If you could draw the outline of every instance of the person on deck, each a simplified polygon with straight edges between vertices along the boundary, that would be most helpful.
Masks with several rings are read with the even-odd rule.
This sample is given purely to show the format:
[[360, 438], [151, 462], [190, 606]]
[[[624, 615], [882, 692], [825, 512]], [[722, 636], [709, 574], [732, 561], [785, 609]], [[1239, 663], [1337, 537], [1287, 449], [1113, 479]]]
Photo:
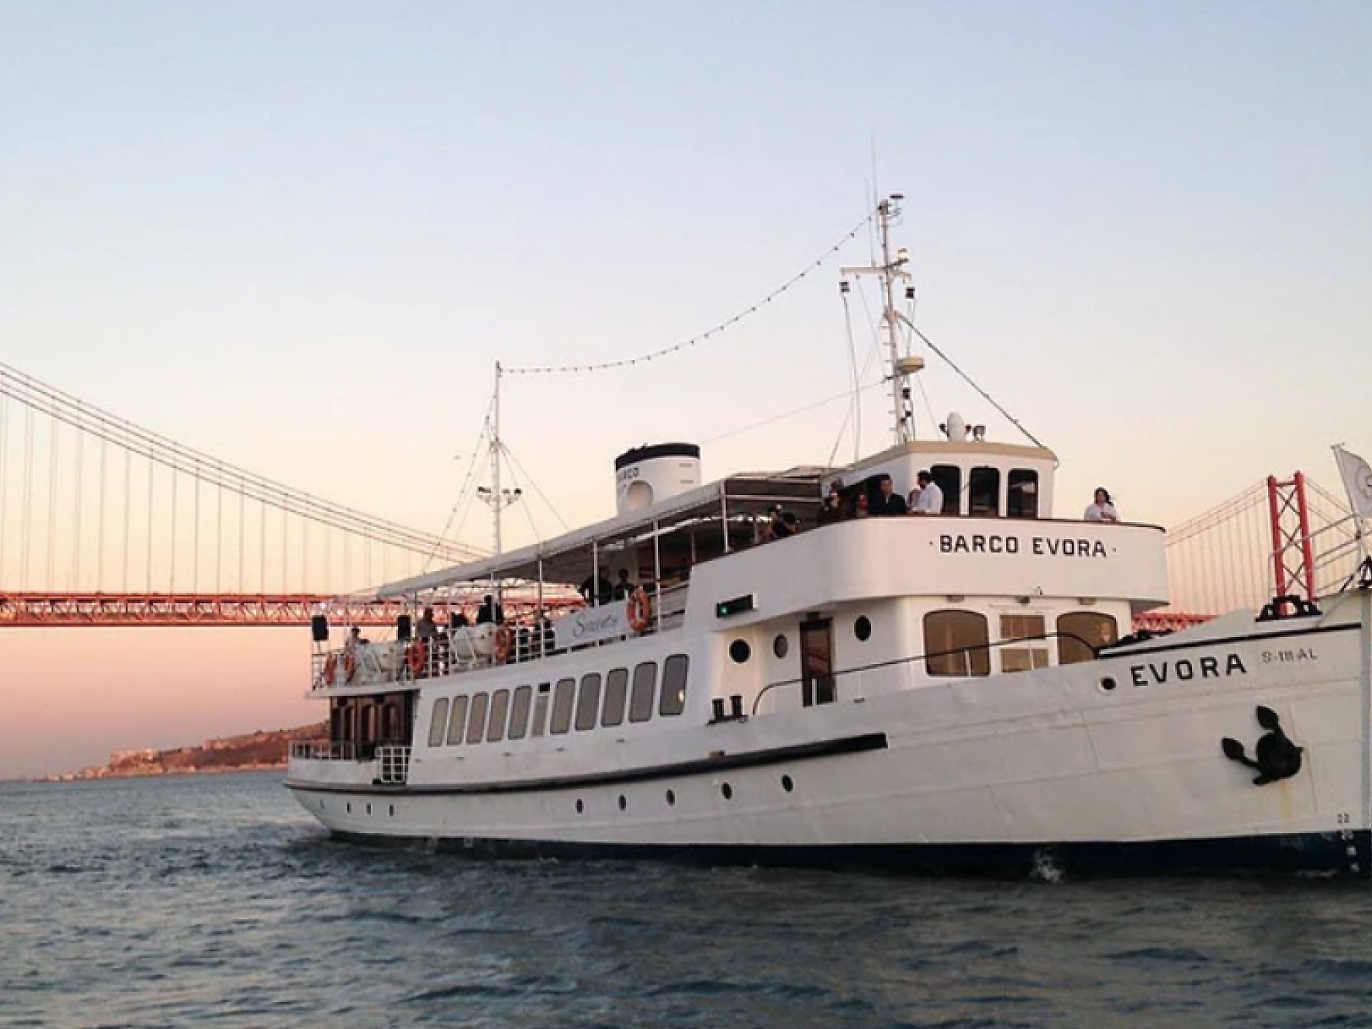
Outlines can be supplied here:
[[1085, 521], [1119, 522], [1118, 512], [1107, 490], [1103, 487], [1098, 487], [1094, 492], [1093, 501], [1085, 510], [1083, 517]]
[[610, 583], [597, 568], [593, 573], [586, 578], [577, 589], [587, 605], [606, 604], [610, 602], [612, 595], [612, 588]]
[[503, 625], [505, 620], [503, 607], [495, 602], [492, 595], [485, 595], [482, 603], [477, 612], [476, 619], [476, 625], [488, 624]]
[[942, 490], [934, 481], [929, 471], [921, 470], [917, 475], [917, 481], [920, 491], [916, 507], [913, 513], [921, 515], [937, 515], [943, 513], [944, 499]]
[[829, 524], [841, 520], [844, 516], [844, 506], [841, 493], [842, 485], [841, 480], [832, 480], [817, 517], [817, 523], [821, 525]]
[[621, 568], [618, 573], [617, 581], [614, 585], [611, 598], [615, 601], [627, 600], [635, 588], [635, 584], [630, 579], [628, 569]]
[[888, 475], [883, 475], [879, 481], [880, 492], [875, 501], [871, 504], [870, 513], [875, 516], [904, 516], [907, 512], [907, 507], [904, 497], [894, 491], [892, 478]]

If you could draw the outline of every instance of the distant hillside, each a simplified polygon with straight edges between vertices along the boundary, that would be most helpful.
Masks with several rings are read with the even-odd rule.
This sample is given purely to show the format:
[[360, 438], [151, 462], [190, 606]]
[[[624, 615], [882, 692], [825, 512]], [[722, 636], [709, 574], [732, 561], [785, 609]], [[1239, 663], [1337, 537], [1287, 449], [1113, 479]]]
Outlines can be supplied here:
[[107, 765], [86, 768], [74, 774], [58, 777], [65, 779], [89, 779], [231, 771], [283, 767], [286, 762], [290, 743], [294, 741], [324, 738], [328, 732], [327, 723], [320, 723], [292, 729], [260, 731], [249, 734], [205, 741], [202, 745], [163, 750], [150, 749], [113, 752]]

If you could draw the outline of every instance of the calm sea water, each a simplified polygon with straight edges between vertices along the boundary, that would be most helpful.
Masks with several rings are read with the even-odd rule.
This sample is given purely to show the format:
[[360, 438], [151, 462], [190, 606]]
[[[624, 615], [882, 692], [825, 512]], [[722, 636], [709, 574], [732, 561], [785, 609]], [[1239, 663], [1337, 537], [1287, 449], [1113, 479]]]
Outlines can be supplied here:
[[661, 1026], [665, 1027], [1372, 1026], [1372, 888], [1347, 883], [1261, 880], [983, 881], [747, 869], [697, 869], [645, 863], [476, 863], [457, 856], [366, 849], [332, 841], [290, 800], [276, 775], [241, 775], [65, 784], [0, 784], [0, 1026], [98, 1027]]

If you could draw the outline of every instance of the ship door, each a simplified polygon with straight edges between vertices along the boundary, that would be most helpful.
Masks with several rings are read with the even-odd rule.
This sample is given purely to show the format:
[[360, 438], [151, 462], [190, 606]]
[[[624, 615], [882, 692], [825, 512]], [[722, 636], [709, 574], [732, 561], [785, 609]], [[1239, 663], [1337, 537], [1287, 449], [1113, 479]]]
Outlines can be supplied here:
[[833, 648], [832, 619], [816, 619], [801, 623], [800, 629], [802, 689], [802, 702], [805, 707], [821, 704], [833, 703], [836, 698], [836, 686], [833, 671]]

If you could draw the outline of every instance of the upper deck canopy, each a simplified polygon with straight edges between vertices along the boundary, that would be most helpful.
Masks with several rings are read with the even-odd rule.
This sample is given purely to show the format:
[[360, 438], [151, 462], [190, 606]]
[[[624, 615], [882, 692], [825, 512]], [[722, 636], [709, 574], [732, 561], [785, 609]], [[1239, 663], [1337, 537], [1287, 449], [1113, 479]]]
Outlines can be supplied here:
[[820, 482], [832, 470], [815, 467], [801, 467], [777, 473], [749, 473], [733, 476], [667, 498], [646, 509], [621, 515], [520, 549], [387, 584], [377, 592], [383, 597], [421, 593], [461, 584], [495, 580], [532, 580], [572, 586], [581, 582], [591, 572], [591, 550], [619, 550], [634, 542], [715, 525], [714, 548], [706, 548], [709, 554], [718, 553], [724, 539], [719, 524], [762, 515], [776, 503], [803, 515], [812, 515], [820, 505]]

